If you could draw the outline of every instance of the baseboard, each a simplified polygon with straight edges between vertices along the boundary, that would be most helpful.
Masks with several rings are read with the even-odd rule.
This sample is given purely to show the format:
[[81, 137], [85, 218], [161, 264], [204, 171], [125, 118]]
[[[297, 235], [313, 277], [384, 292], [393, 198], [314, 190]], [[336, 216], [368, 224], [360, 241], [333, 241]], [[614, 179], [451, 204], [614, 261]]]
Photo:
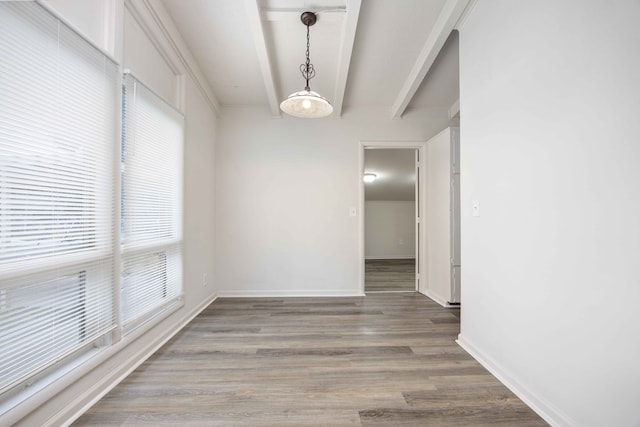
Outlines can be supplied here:
[[456, 341], [459, 345], [503, 384], [508, 388], [519, 398], [548, 423], [553, 426], [574, 426], [578, 424], [556, 409], [545, 399], [535, 395], [503, 369], [496, 361], [486, 355], [464, 337], [461, 332]]
[[331, 290], [322, 291], [314, 290], [305, 291], [295, 290], [219, 290], [218, 296], [222, 298], [253, 298], [294, 297], [356, 297], [365, 296], [365, 294], [360, 291], [353, 291]]
[[405, 256], [365, 256], [365, 260], [376, 260], [395, 259], [415, 259], [416, 257], [412, 255], [409, 255]]
[[434, 294], [428, 290], [424, 291], [424, 295], [433, 300], [433, 301], [446, 308], [459, 308], [460, 306], [459, 304], [453, 305], [448, 302], [444, 299]]
[[60, 425], [67, 426], [76, 420], [98, 401], [103, 397], [168, 341], [181, 330], [217, 298], [217, 294], [214, 294], [194, 308], [179, 321], [176, 327], [163, 333], [150, 343], [128, 358], [126, 362], [121, 364], [121, 368], [114, 371], [85, 392], [80, 395], [47, 421], [46, 426], [53, 426]]

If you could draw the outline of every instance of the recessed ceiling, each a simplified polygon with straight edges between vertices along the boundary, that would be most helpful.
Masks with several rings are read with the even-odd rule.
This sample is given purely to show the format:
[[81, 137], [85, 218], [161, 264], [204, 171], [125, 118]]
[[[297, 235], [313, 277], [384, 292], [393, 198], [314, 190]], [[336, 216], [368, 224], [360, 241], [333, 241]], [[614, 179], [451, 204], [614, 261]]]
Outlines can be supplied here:
[[[469, 0], [334, 0], [328, 1], [280, 0], [161, 0], [201, 68], [213, 93], [222, 106], [261, 105], [279, 115], [278, 103], [292, 92], [302, 90], [305, 84], [298, 67], [305, 61], [306, 28], [300, 21], [300, 14], [306, 10], [317, 12], [318, 20], [310, 29], [311, 44], [310, 59], [317, 71], [316, 77], [310, 81], [311, 88], [327, 98], [337, 108], [336, 115], [350, 108], [374, 106], [392, 109], [393, 104], [404, 99], [409, 101], [407, 108], [449, 108], [458, 98], [458, 61], [457, 36], [448, 37]], [[430, 49], [438, 56], [435, 62], [423, 59]], [[415, 82], [420, 87], [408, 94], [402, 89]], [[425, 78], [420, 72], [429, 71]]]
[[448, 38], [445, 44], [436, 59], [427, 76], [423, 81], [415, 96], [412, 100], [409, 108], [432, 107], [450, 108], [459, 98], [459, 77], [458, 32], [454, 30]]
[[253, 41], [242, 1], [232, 0], [189, 0], [187, 5], [184, 0], [165, 0], [164, 3], [181, 34], [205, 75], [211, 88], [221, 105], [265, 105], [267, 100]]
[[390, 106], [400, 90], [423, 46], [444, 4], [444, 0], [404, 0], [400, 1], [378, 0], [365, 0], [362, 6], [350, 72], [350, 76], [345, 101], [348, 106]]

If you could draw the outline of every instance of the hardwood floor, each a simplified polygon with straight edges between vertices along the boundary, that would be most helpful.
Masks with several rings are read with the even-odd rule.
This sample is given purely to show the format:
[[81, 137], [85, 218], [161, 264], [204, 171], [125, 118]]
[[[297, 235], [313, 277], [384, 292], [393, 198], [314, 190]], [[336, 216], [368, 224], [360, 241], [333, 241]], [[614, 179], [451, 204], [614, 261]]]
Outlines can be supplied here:
[[365, 292], [415, 292], [415, 259], [369, 259], [365, 261]]
[[459, 347], [454, 341], [459, 330], [458, 310], [445, 309], [420, 294], [389, 293], [350, 298], [218, 299], [176, 336], [78, 420], [74, 426], [447, 426], [533, 426], [546, 425], [540, 418]]

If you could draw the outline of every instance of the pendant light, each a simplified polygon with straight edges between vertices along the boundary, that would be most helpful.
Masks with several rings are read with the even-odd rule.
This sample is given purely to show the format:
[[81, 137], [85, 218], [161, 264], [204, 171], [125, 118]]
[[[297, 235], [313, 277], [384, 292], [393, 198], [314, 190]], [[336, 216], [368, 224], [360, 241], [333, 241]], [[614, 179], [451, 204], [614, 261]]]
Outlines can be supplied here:
[[326, 98], [316, 92], [311, 90], [309, 86], [309, 80], [316, 76], [315, 70], [313, 66], [310, 62], [309, 51], [310, 53], [310, 46], [309, 27], [314, 25], [317, 20], [316, 14], [312, 12], [307, 11], [302, 14], [300, 19], [307, 28], [307, 39], [306, 62], [300, 65], [300, 70], [306, 82], [305, 90], [293, 93], [286, 98], [280, 105], [282, 111], [292, 116], [303, 118], [318, 118], [328, 116], [333, 112], [333, 108]]

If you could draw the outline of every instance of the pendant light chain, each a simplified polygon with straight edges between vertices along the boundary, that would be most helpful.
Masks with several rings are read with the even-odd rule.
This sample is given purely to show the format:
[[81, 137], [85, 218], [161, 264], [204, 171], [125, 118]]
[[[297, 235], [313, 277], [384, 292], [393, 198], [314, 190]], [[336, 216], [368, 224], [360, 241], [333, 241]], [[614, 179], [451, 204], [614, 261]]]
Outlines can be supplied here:
[[315, 68], [310, 60], [310, 27], [316, 23], [317, 17], [315, 13], [308, 11], [304, 11], [300, 17], [302, 24], [306, 26], [307, 33], [306, 48], [306, 61], [299, 66], [299, 69], [306, 82], [305, 90], [297, 91], [293, 93], [280, 103], [280, 109], [287, 114], [300, 118], [319, 118], [328, 116], [333, 112], [333, 108], [327, 99], [310, 89], [309, 82], [316, 74]]
[[310, 89], [309, 84], [309, 80], [315, 77], [315, 70], [313, 64], [310, 63], [310, 29], [309, 25], [306, 25], [307, 31], [306, 59], [306, 62], [300, 66], [300, 70], [302, 74], [306, 81], [306, 85], [305, 90], [309, 91]]

